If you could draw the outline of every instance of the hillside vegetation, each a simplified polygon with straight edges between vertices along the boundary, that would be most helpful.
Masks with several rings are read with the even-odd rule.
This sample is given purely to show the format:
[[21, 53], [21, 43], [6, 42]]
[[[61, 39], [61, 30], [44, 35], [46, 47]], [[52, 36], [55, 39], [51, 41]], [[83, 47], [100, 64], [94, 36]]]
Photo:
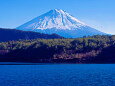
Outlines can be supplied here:
[[30, 62], [42, 62], [59, 63], [115, 63], [115, 36], [110, 36], [106, 35], [100, 36], [102, 35], [97, 35], [93, 36], [90, 36], [81, 38], [71, 39], [63, 39], [65, 38], [59, 39], [41, 39], [25, 40], [11, 41], [5, 42], [1, 42], [0, 45], [0, 61], [7, 61]]

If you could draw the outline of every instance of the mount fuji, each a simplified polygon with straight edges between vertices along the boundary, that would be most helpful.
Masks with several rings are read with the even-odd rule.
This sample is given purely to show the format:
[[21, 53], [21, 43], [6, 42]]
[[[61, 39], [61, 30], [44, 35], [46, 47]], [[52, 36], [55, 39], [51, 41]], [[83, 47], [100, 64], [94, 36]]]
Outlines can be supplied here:
[[93, 28], [92, 28], [84, 23], [80, 21], [74, 17], [72, 16], [68, 13], [60, 9], [53, 9], [46, 13], [33, 19], [30, 21], [16, 28], [16, 29], [26, 31], [33, 31], [47, 34], [51, 34], [55, 33], [61, 36], [68, 38], [74, 38], [86, 36], [99, 35], [97, 34], [101, 35], [105, 35], [105, 33], [104, 33]]

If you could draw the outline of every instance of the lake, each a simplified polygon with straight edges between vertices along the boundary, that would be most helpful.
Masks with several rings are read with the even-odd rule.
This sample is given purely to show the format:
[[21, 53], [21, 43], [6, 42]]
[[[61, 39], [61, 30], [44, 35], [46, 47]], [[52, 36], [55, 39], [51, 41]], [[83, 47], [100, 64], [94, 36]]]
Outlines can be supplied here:
[[115, 64], [42, 64], [32, 65], [28, 64], [30, 65], [0, 65], [0, 86], [115, 86]]

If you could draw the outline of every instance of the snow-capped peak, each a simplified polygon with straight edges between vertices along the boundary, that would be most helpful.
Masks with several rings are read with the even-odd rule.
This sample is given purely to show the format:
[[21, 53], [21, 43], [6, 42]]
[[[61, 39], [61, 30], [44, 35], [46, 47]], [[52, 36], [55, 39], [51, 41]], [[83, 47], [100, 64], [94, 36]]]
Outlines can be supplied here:
[[17, 28], [18, 29], [29, 29], [27, 30], [33, 29], [31, 30], [39, 29], [43, 30], [44, 29], [53, 29], [51, 28], [60, 29], [70, 29], [68, 30], [79, 28], [83, 26], [85, 26], [87, 25], [83, 23], [74, 17], [72, 16], [68, 13], [60, 9], [55, 9], [51, 10], [48, 12], [30, 21], [24, 24]]
[[99, 34], [101, 35], [106, 34], [95, 29], [88, 26], [74, 17], [72, 16], [68, 13], [67, 12], [60, 9], [54, 9], [52, 10], [51, 10], [48, 12], [38, 17], [37, 17], [34, 19], [16, 28], [17, 29], [25, 31], [32, 31], [48, 34], [52, 34], [54, 33], [59, 35], [63, 37], [69, 38], [73, 38], [87, 36], [97, 35]]

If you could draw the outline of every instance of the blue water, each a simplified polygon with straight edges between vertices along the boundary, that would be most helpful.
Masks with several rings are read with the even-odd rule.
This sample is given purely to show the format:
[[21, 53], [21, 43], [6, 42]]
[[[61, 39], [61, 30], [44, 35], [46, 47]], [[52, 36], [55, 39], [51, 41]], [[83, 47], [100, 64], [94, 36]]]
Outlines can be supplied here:
[[115, 64], [46, 64], [48, 65], [43, 64], [41, 65], [0, 65], [0, 86], [115, 86]]

